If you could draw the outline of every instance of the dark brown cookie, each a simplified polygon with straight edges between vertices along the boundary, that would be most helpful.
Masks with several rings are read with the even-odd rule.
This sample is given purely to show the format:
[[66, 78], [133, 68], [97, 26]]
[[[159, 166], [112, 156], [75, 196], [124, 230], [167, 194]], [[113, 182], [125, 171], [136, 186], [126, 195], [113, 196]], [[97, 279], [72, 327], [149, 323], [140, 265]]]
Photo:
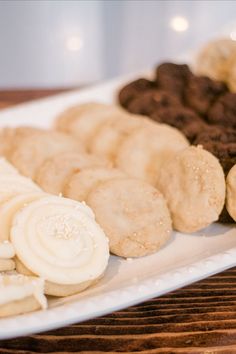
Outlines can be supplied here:
[[129, 112], [137, 114], [140, 114], [150, 116], [154, 113], [157, 113], [164, 108], [172, 107], [176, 107], [180, 105], [180, 101], [172, 94], [166, 91], [160, 90], [152, 91], [150, 90], [135, 98], [131, 101], [127, 108]]
[[232, 143], [236, 143], [236, 131], [235, 129], [214, 125], [207, 125], [206, 123], [204, 130], [199, 131], [199, 132], [194, 142], [194, 144], [201, 144], [204, 142], [220, 143], [227, 144]]
[[225, 127], [229, 127], [236, 128], [236, 93], [226, 93], [217, 100], [215, 102], [209, 110], [208, 115], [208, 119], [209, 123], [214, 124], [221, 125]]
[[118, 98], [121, 105], [126, 108], [133, 99], [141, 94], [146, 92], [146, 91], [155, 89], [156, 87], [155, 83], [149, 80], [142, 78], [139, 79], [132, 82], [131, 82], [124, 87], [123, 87], [119, 93], [119, 97]]
[[177, 106], [179, 107], [169, 108], [163, 109], [156, 113], [152, 114], [151, 118], [158, 122], [168, 124], [180, 130], [187, 137], [190, 142], [194, 141], [199, 132], [205, 129], [205, 124], [203, 120], [192, 110], [182, 106]]
[[192, 74], [188, 66], [185, 64], [163, 63], [157, 67], [155, 80], [157, 84], [157, 86], [161, 89], [169, 91], [178, 96], [182, 101], [185, 86], [188, 79]]
[[208, 111], [213, 102], [221, 95], [227, 92], [227, 86], [222, 82], [218, 81], [214, 81], [207, 77], [202, 76], [198, 77], [193, 75], [188, 77], [187, 85], [184, 91], [184, 98], [185, 104], [201, 115], [205, 115]]

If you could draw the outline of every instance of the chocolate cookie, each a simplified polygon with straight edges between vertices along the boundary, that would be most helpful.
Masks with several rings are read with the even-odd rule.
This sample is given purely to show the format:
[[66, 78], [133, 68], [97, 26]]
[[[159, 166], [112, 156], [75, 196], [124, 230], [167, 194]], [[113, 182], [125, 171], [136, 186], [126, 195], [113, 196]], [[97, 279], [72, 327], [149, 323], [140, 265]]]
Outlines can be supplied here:
[[119, 101], [122, 106], [126, 108], [133, 99], [141, 94], [146, 92], [148, 90], [152, 90], [156, 88], [156, 87], [155, 83], [149, 80], [142, 78], [139, 79], [132, 82], [131, 82], [124, 87], [123, 87], [119, 93]]
[[164, 63], [157, 67], [155, 80], [159, 88], [172, 92], [173, 94], [178, 96], [182, 100], [183, 95], [184, 91], [184, 88], [188, 79], [192, 74], [188, 66], [184, 64]]
[[213, 104], [208, 113], [207, 117], [210, 124], [215, 124], [222, 125], [226, 127], [229, 127], [236, 128], [236, 93], [230, 93], [228, 92], [222, 96]]
[[177, 107], [181, 104], [177, 97], [169, 92], [161, 90], [148, 90], [150, 91], [145, 92], [141, 95], [140, 95], [135, 98], [129, 103], [127, 108], [129, 112], [136, 114], [140, 114], [150, 116], [154, 113], [159, 114], [157, 113], [163, 109], [171, 107]]
[[194, 141], [194, 140], [202, 129], [205, 128], [205, 123], [195, 112], [190, 109], [186, 108], [182, 106], [176, 107], [171, 107], [160, 110], [156, 113], [153, 113], [151, 116], [152, 119], [158, 122], [168, 124], [182, 131], [183, 134], [187, 137], [190, 142]]
[[207, 77], [201, 76], [197, 77], [197, 76], [192, 75], [188, 77], [187, 85], [184, 91], [184, 96], [185, 104], [201, 115], [207, 114], [208, 110], [214, 101], [221, 95], [227, 92], [227, 86], [222, 82], [218, 81], [214, 81]]

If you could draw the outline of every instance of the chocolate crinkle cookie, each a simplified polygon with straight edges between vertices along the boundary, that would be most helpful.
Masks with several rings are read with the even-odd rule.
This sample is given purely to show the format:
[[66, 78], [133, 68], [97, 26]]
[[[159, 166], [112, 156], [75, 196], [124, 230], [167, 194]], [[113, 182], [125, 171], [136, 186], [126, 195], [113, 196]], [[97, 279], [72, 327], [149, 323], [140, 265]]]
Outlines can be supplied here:
[[120, 90], [119, 95], [119, 101], [122, 106], [126, 108], [133, 99], [149, 90], [155, 90], [156, 86], [155, 82], [142, 78], [140, 78], [128, 84]]
[[205, 124], [203, 120], [193, 110], [186, 108], [182, 106], [176, 107], [170, 107], [164, 108], [152, 114], [151, 117], [154, 120], [160, 123], [164, 123], [172, 126], [180, 130], [187, 137], [190, 142], [193, 142], [196, 138], [200, 131], [205, 128]]
[[154, 113], [157, 113], [163, 109], [169, 108], [172, 107], [177, 107], [181, 104], [177, 97], [169, 92], [162, 90], [150, 90], [140, 95], [135, 98], [128, 104], [128, 108], [129, 112], [137, 114], [145, 115], [150, 116]]
[[207, 77], [201, 76], [197, 77], [197, 76], [192, 75], [188, 77], [187, 84], [184, 91], [184, 100], [186, 105], [190, 107], [194, 110], [201, 115], [206, 115], [210, 107], [217, 98], [221, 95], [227, 92], [227, 86], [222, 82], [218, 81], [214, 81]]
[[207, 117], [209, 123], [212, 124], [216, 124], [228, 127], [231, 127], [236, 129], [236, 93], [229, 93], [229, 92], [219, 97], [219, 98], [212, 106], [209, 111]]
[[156, 72], [155, 79], [157, 86], [161, 89], [163, 89], [171, 92], [175, 95], [179, 96], [182, 100], [183, 95], [185, 86], [188, 79], [193, 75], [190, 70], [188, 66], [189, 65], [184, 64], [164, 63], [163, 63], [157, 67]]

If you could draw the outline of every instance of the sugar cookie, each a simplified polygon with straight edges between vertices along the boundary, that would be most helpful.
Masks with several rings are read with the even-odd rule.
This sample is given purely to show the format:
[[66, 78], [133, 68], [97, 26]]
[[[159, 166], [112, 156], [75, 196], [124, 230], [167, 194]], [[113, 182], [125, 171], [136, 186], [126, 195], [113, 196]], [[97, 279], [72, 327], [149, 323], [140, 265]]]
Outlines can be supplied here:
[[226, 181], [226, 207], [228, 212], [232, 218], [236, 221], [236, 165], [234, 165], [230, 170], [227, 176]]
[[47, 132], [39, 133], [32, 136], [28, 136], [24, 138], [21, 142], [13, 151], [10, 159], [14, 166], [24, 175], [33, 179], [35, 178], [37, 171], [41, 165], [46, 159], [51, 157], [57, 154], [69, 151], [82, 151], [83, 149], [80, 143], [74, 139], [70, 136], [66, 134], [58, 132], [51, 132]]
[[122, 257], [137, 257], [146, 255], [155, 252], [164, 244], [168, 241], [171, 235], [171, 221], [168, 209], [164, 199], [159, 191], [144, 181], [131, 178], [117, 178], [101, 183], [91, 191], [87, 199], [88, 205], [92, 208], [95, 213], [96, 219], [102, 227], [109, 239], [110, 251], [115, 254]]
[[63, 193], [64, 186], [67, 181], [68, 177], [74, 173], [74, 172], [79, 171], [87, 167], [94, 166], [107, 166], [110, 164], [107, 160], [102, 157], [97, 156], [83, 152], [79, 153], [68, 152], [59, 154], [45, 161], [39, 169], [36, 177], [36, 181], [41, 187], [46, 192], [59, 195], [57, 194]]
[[[40, 198], [45, 197], [46, 194], [42, 192], [28, 192], [23, 194], [17, 195], [11, 198], [2, 204], [0, 206], [0, 242], [2, 241], [9, 240], [10, 238], [10, 232], [12, 224], [12, 221], [16, 213], [21, 209], [27, 205], [27, 203]], [[1, 252], [0, 255], [1, 257]]]
[[118, 117], [114, 117], [110, 119], [103, 124], [101, 126], [98, 130], [91, 142], [89, 146], [89, 150], [93, 153], [103, 156], [112, 161], [115, 159], [117, 150], [119, 146], [121, 141], [126, 138], [129, 134], [139, 127], [144, 125], [145, 120], [143, 116], [125, 114]]
[[182, 149], [187, 147], [189, 144], [183, 134], [176, 129], [165, 124], [149, 123], [147, 126], [137, 129], [127, 137], [119, 147], [116, 160], [117, 167], [119, 168], [130, 176], [143, 179], [154, 185], [156, 182], [163, 164], [177, 152]]
[[224, 206], [225, 194], [225, 182], [223, 170], [218, 160], [210, 153], [199, 146], [197, 147], [191, 146], [177, 154], [163, 166], [158, 182], [158, 187], [165, 197], [171, 213], [174, 228], [179, 231], [184, 232], [195, 232], [209, 225], [213, 222], [217, 220]]
[[86, 201], [88, 195], [90, 191], [100, 183], [110, 179], [124, 177], [124, 173], [117, 169], [110, 168], [94, 167], [90, 167], [92, 168], [87, 168], [83, 170], [73, 174], [69, 179], [64, 189], [64, 195], [69, 198], [80, 201]]
[[5, 274], [0, 276], [0, 317], [16, 315], [36, 310], [41, 308], [46, 310], [47, 304], [47, 300], [43, 293], [44, 291], [44, 280], [34, 277], [28, 277], [21, 275], [9, 275]]
[[206, 45], [200, 52], [197, 57], [196, 64], [196, 70], [197, 74], [208, 76], [213, 79], [222, 81], [226, 81], [227, 73], [228, 69], [227, 64], [228, 59], [233, 52], [236, 52], [236, 44], [233, 40], [226, 38], [221, 38], [223, 39], [218, 39], [211, 42]]
[[[32, 202], [18, 212], [14, 219], [10, 237], [16, 251], [17, 258], [23, 263], [23, 265], [33, 273], [41, 277], [46, 281], [58, 285], [57, 290], [60, 285], [72, 287], [71, 292], [75, 293], [75, 286], [80, 285], [89, 284], [102, 276], [108, 263], [109, 253], [108, 241], [100, 226], [96, 223], [92, 212], [88, 214], [88, 208], [84, 204], [61, 197], [50, 196]], [[58, 295], [57, 292], [50, 295]]]

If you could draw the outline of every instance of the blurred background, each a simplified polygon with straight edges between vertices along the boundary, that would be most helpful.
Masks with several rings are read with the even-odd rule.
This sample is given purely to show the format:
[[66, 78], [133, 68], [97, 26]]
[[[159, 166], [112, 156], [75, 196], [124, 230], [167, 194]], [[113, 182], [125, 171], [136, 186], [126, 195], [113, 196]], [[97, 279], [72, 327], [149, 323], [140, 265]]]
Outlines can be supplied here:
[[72, 1], [54, 0], [50, 1], [40, 0], [25, 1], [15, 0], [7, 1], [1, 0], [0, 5], [0, 88], [28, 88], [41, 87], [47, 88], [56, 87], [79, 86], [148, 68], [165, 59], [175, 60], [190, 50], [198, 47], [209, 39], [215, 36], [223, 29], [231, 25], [229, 35], [236, 40], [236, 30], [232, 24], [236, 17], [236, 1], [188, 1], [128, 0]]

